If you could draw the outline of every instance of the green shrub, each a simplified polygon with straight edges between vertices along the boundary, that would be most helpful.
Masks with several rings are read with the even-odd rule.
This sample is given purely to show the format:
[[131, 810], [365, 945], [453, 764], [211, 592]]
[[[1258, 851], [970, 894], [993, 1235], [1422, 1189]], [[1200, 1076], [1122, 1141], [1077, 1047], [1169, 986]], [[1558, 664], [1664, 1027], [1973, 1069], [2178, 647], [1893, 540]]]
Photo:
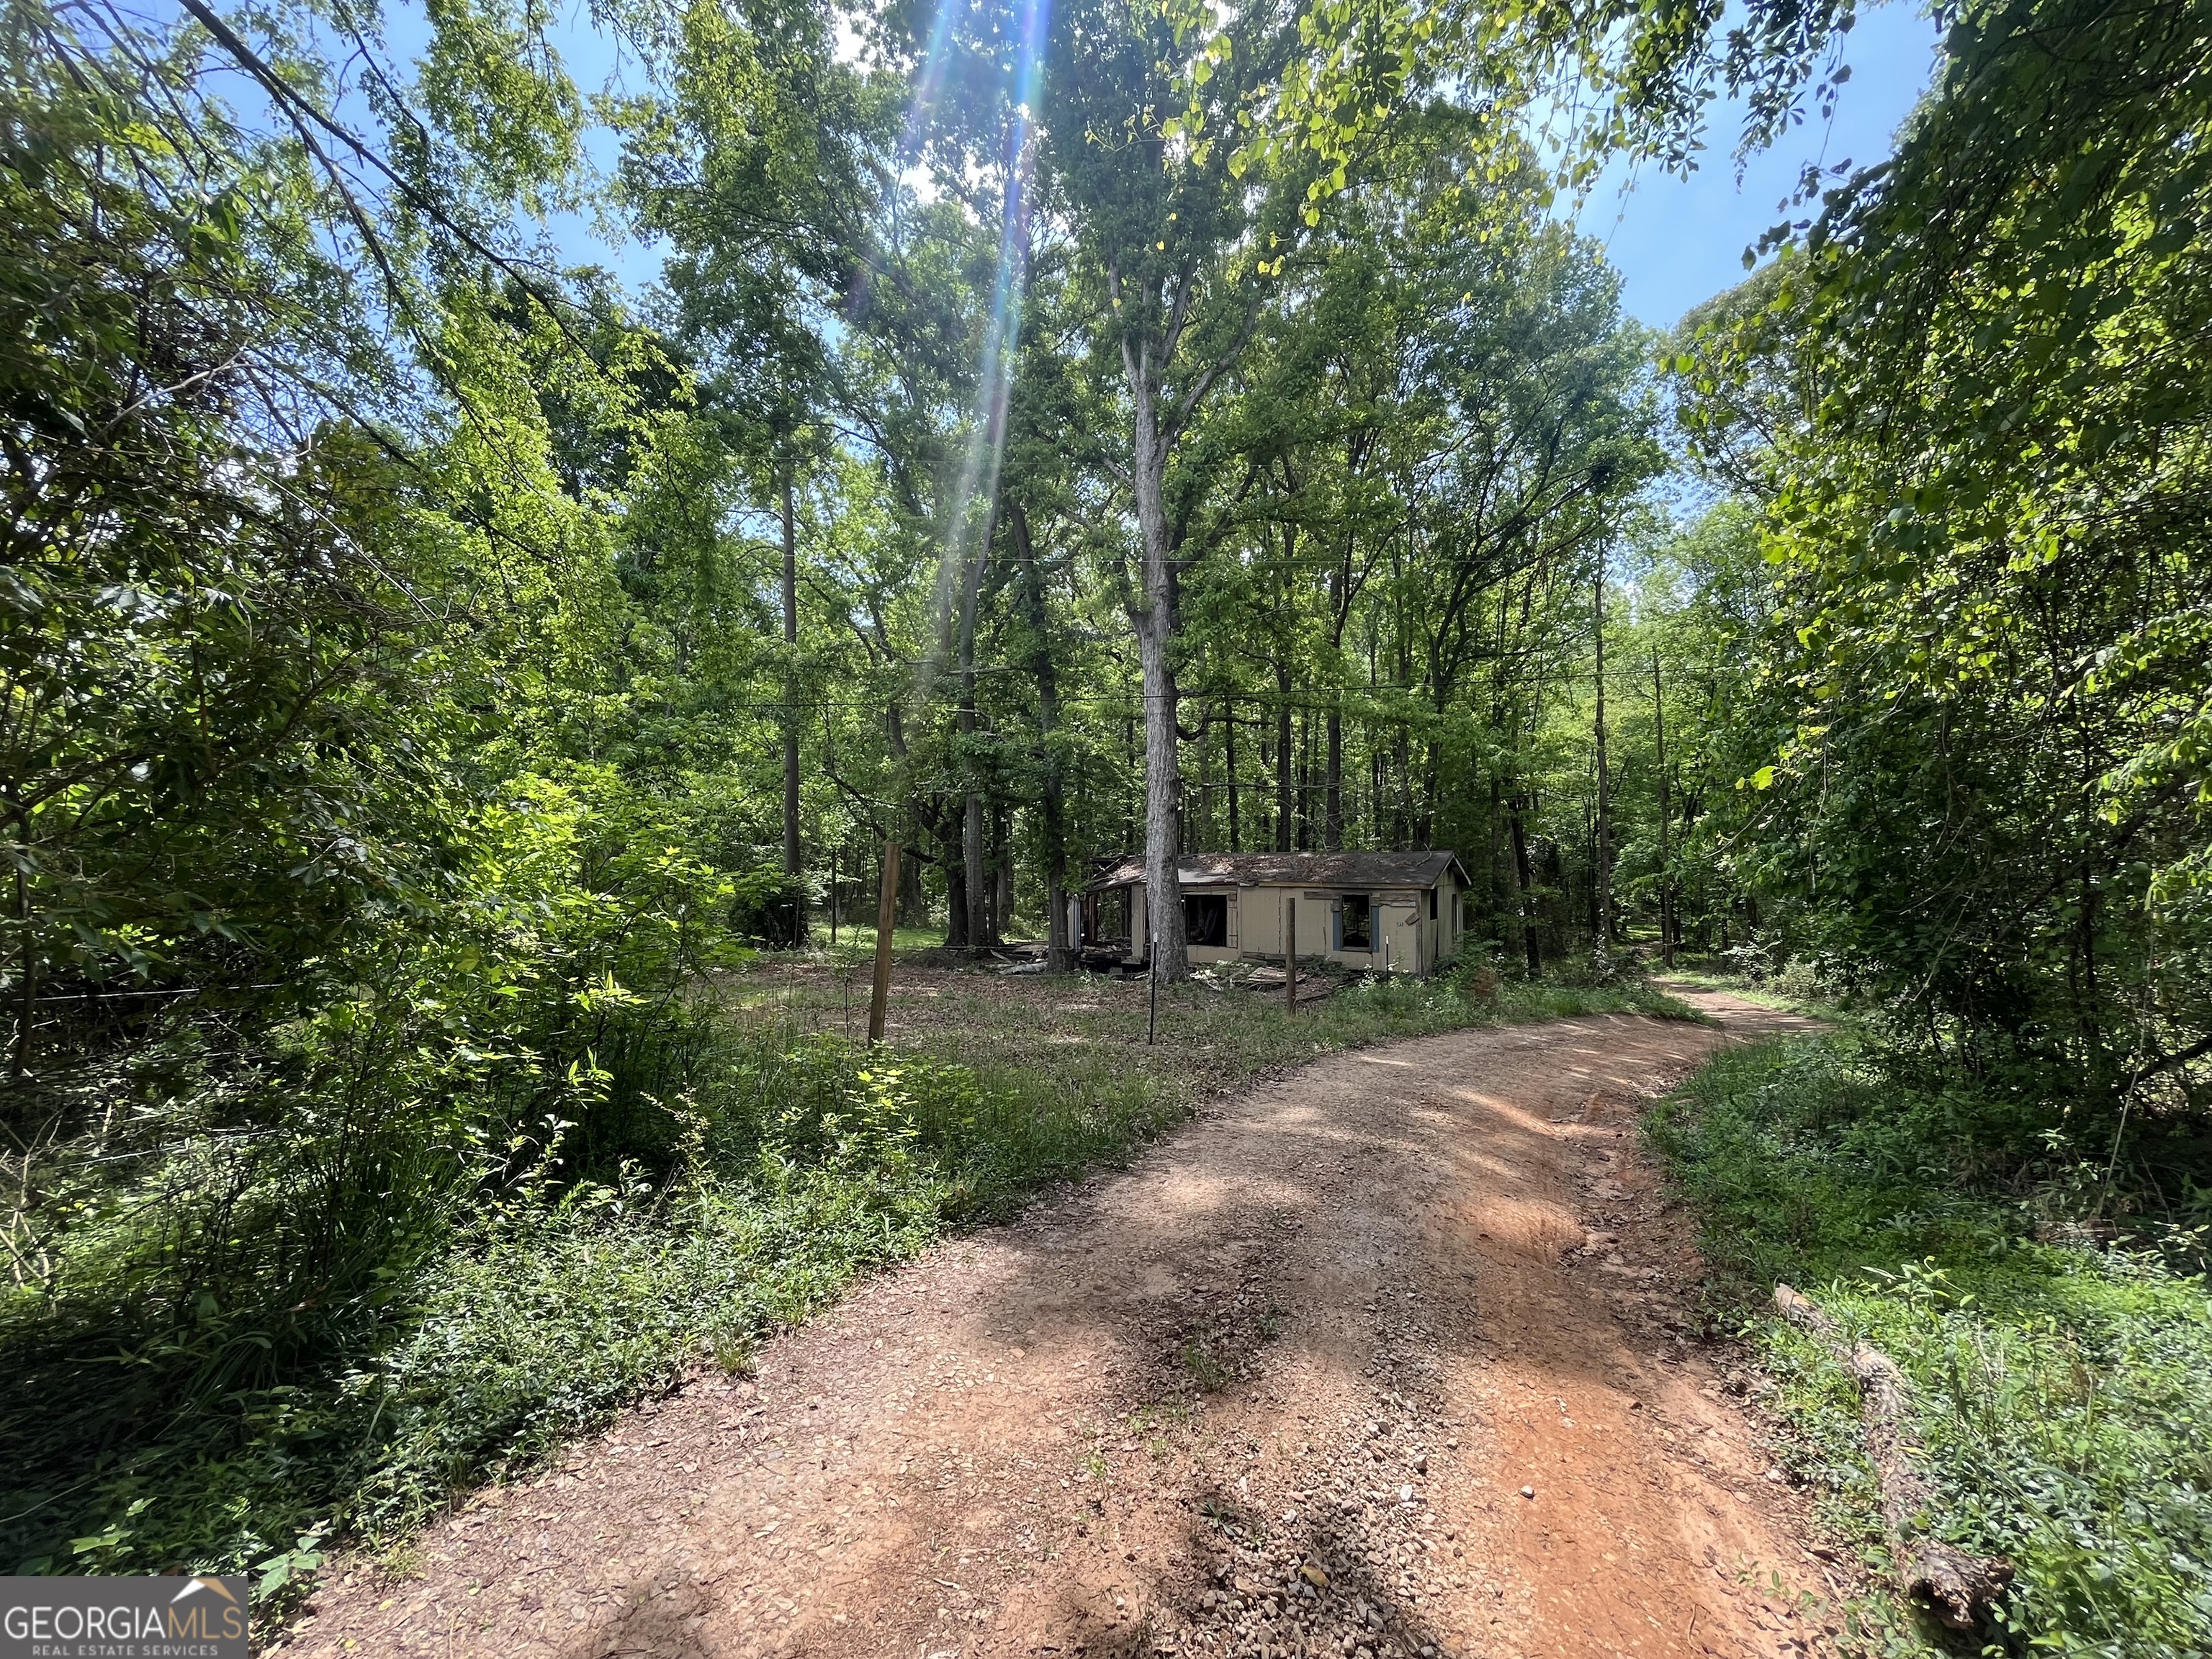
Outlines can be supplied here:
[[2192, 1655], [2212, 1650], [2212, 1324], [2205, 1282], [2170, 1251], [2040, 1242], [2034, 1235], [2066, 1170], [2051, 1158], [2045, 1114], [2015, 1102], [1907, 1090], [1835, 1041], [1796, 1039], [1723, 1052], [1650, 1118], [1650, 1135], [1678, 1185], [1700, 1210], [1716, 1302], [1744, 1321], [1781, 1385], [1778, 1397], [1799, 1437], [1794, 1461], [1835, 1498], [1838, 1521], [1875, 1535], [1875, 1493], [1862, 1449], [1856, 1391], [1829, 1350], [1763, 1311], [1777, 1279], [1808, 1291], [1845, 1327], [1895, 1358], [1914, 1385], [1915, 1425], [1940, 1506], [1931, 1522], [1941, 1535], [2014, 1561], [2018, 1573], [1991, 1650], [2137, 1656]]
[[[267, 1292], [252, 1274], [289, 1272], [300, 1247], [267, 1243], [238, 1261], [235, 1280], [203, 1289], [194, 1325], [165, 1315], [152, 1340], [131, 1343], [125, 1316], [182, 1294], [125, 1228], [111, 1285], [88, 1274], [55, 1296], [15, 1295], [0, 1310], [0, 1340], [29, 1407], [3, 1419], [15, 1560], [29, 1571], [149, 1571], [178, 1565], [255, 1568], [303, 1536], [346, 1529], [379, 1538], [404, 1531], [487, 1471], [534, 1461], [641, 1394], [666, 1385], [703, 1352], [733, 1356], [824, 1304], [859, 1271], [921, 1249], [973, 1184], [955, 1158], [921, 1144], [974, 1123], [980, 1093], [972, 1072], [923, 1060], [883, 1066], [825, 1038], [783, 1047], [784, 1032], [744, 1033], [720, 1021], [703, 1042], [696, 1024], [683, 1026], [692, 1087], [663, 1118], [664, 1170], [624, 1163], [607, 1180], [523, 1181], [475, 1194], [476, 1206], [409, 1242], [384, 1237], [342, 1312], [297, 1322], [313, 1338], [272, 1358], [269, 1339], [221, 1299]], [[272, 1200], [234, 1206], [234, 1226], [246, 1221]], [[151, 1200], [145, 1217], [174, 1224]]]

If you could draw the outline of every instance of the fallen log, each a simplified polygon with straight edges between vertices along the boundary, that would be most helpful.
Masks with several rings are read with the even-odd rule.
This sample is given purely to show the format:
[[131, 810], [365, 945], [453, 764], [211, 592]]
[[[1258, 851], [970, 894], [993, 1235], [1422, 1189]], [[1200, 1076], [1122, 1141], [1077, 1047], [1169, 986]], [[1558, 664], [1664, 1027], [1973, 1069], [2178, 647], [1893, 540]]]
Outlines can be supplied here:
[[1850, 1343], [1834, 1318], [1786, 1284], [1775, 1285], [1773, 1304], [1784, 1319], [1829, 1346], [1859, 1386], [1868, 1453], [1875, 1474], [1884, 1525], [1906, 1595], [1925, 1600], [1942, 1625], [1957, 1631], [1972, 1630], [2003, 1595], [2014, 1574], [2010, 1563], [1972, 1553], [1928, 1535], [1923, 1520], [1932, 1505], [1931, 1489], [1910, 1462], [1905, 1436], [1906, 1384], [1901, 1370], [1885, 1354], [1865, 1342]]

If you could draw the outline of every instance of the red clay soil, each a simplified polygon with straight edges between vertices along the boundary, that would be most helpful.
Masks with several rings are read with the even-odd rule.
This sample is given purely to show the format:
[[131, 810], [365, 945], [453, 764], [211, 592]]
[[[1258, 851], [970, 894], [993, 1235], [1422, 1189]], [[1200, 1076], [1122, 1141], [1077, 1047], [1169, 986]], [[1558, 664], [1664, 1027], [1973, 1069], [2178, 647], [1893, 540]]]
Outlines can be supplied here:
[[[1686, 1219], [1661, 1201], [1632, 1132], [1638, 1112], [1726, 1036], [1722, 1030], [1618, 1015], [1457, 1034], [1325, 1060], [1188, 1125], [1137, 1164], [862, 1286], [833, 1313], [768, 1347], [750, 1382], [710, 1376], [629, 1416], [534, 1484], [484, 1491], [430, 1533], [402, 1579], [367, 1563], [326, 1587], [285, 1645], [294, 1655], [877, 1656], [938, 1659], [990, 1655], [1459, 1656], [1760, 1655], [1824, 1651], [1822, 1566], [1809, 1551], [1805, 1500], [1768, 1469], [1754, 1413], [1731, 1389], [1727, 1352], [1698, 1341], [1685, 1308], [1698, 1270]], [[1722, 997], [1696, 997], [1733, 1032], [1801, 1024]]]

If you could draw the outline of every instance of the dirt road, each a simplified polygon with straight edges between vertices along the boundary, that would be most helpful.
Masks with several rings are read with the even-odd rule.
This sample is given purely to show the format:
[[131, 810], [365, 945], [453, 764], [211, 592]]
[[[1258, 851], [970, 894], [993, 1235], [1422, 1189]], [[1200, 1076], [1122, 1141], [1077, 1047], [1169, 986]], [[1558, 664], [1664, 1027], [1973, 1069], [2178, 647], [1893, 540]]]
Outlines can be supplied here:
[[[763, 1354], [753, 1381], [711, 1377], [629, 1417], [538, 1483], [486, 1492], [426, 1538], [415, 1577], [392, 1583], [367, 1568], [328, 1588], [289, 1645], [297, 1655], [839, 1656], [1124, 1655], [1452, 1656], [1760, 1655], [1819, 1651], [1822, 1566], [1803, 1547], [1801, 1498], [1766, 1471], [1752, 1420], [1685, 1321], [1696, 1264], [1684, 1221], [1657, 1202], [1629, 1127], [1644, 1101], [1682, 1077], [1724, 1033], [1624, 1015], [1458, 1034], [1327, 1060], [1196, 1121], [1122, 1172], [885, 1276]], [[1699, 998], [1729, 1027], [1750, 1030], [1792, 1022], [1724, 998]]]

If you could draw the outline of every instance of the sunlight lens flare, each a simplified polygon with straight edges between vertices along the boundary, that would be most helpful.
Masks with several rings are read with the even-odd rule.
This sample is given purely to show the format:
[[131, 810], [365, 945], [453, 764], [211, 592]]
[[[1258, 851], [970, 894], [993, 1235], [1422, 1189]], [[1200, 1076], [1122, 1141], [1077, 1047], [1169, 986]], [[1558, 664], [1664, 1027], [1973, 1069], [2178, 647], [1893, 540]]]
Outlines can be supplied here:
[[[1016, 56], [1002, 167], [1000, 240], [989, 310], [985, 320], [976, 387], [961, 471], [949, 504], [945, 545], [935, 590], [939, 640], [949, 641], [956, 613], [963, 623], [993, 528], [1025, 285], [1034, 116], [1042, 80], [1042, 46], [1049, 17], [1049, 0], [1022, 0], [1017, 8]], [[933, 33], [930, 58], [910, 112], [909, 140], [917, 149], [941, 84], [952, 0], [946, 0]], [[934, 659], [922, 666], [925, 690], [938, 669]]]

